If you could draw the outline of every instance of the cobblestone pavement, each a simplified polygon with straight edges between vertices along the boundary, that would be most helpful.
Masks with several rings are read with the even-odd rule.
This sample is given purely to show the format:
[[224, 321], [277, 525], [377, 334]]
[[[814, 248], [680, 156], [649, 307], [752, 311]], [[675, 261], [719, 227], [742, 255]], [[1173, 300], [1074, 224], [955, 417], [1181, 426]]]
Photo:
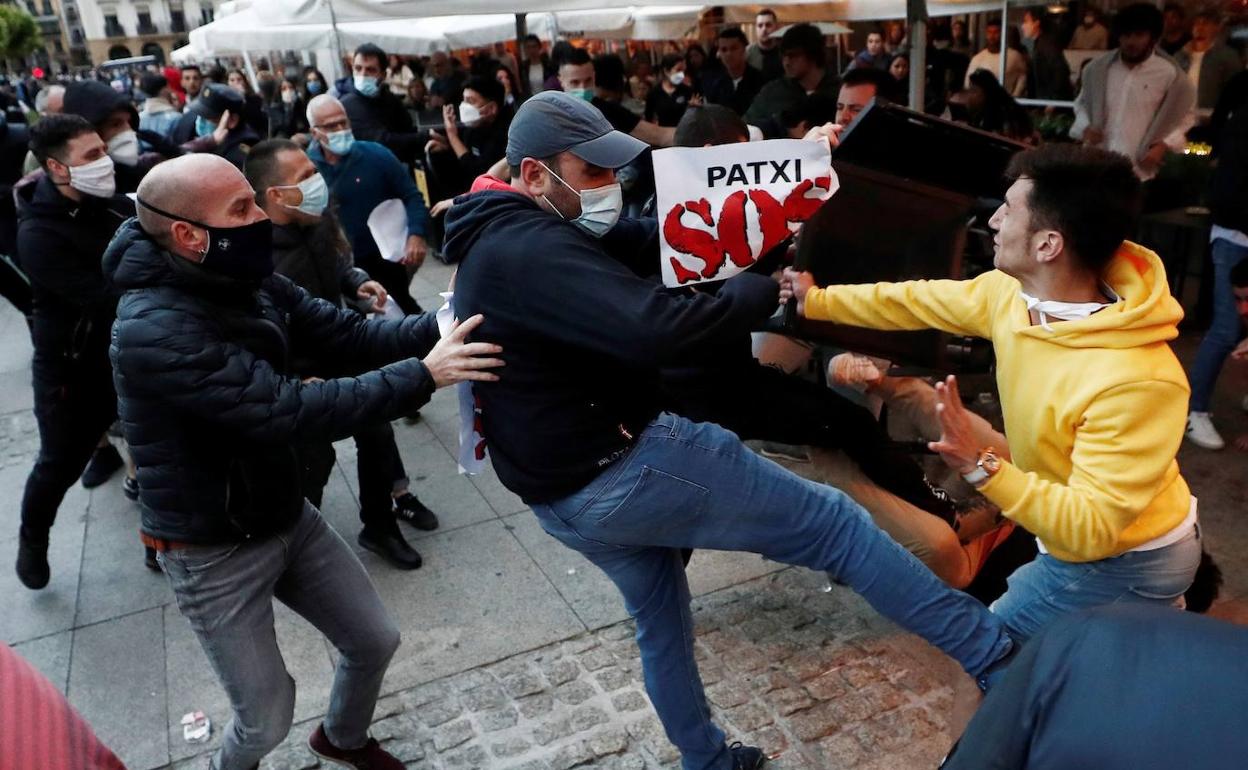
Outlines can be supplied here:
[[[955, 682], [974, 688], [955, 666], [933, 648], [882, 620], [848, 589], [827, 587], [821, 577], [800, 570], [788, 570], [695, 600], [698, 657], [709, 700], [729, 739], [762, 746], [773, 757], [776, 770], [934, 768], [949, 746], [946, 718], [953, 704]], [[497, 768], [504, 770], [566, 770], [573, 767], [625, 770], [678, 767], [678, 755], [667, 741], [645, 695], [631, 621], [382, 698], [372, 734], [411, 768], [434, 770]], [[316, 721], [296, 725], [286, 743], [266, 760], [264, 767], [285, 770], [318, 767], [318, 760], [303, 744]], [[201, 756], [174, 767], [206, 767]]]

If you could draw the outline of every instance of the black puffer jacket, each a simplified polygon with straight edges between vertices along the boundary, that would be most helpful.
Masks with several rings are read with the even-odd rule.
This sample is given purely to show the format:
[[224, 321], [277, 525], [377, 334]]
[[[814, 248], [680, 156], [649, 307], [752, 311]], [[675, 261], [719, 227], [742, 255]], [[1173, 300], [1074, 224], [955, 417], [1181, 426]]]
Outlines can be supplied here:
[[[435, 386], [423, 363], [409, 356], [424, 356], [439, 337], [432, 313], [396, 321], [372, 321], [311, 297], [284, 277], [274, 275], [257, 286], [224, 279], [162, 249], [132, 219], [121, 228], [104, 256], [104, 271], [122, 291], [110, 349], [122, 426], [138, 468], [142, 499], [142, 531], [154, 537], [189, 543], [232, 542], [281, 530], [301, 509], [303, 496], [293, 443], [343, 439], [359, 428], [410, 413], [428, 400]], [[348, 377], [304, 384], [289, 374], [288, 360], [313, 354]]]
[[37, 404], [69, 385], [92, 389], [112, 387], [107, 349], [118, 294], [101, 272], [100, 260], [116, 229], [134, 213], [134, 204], [123, 195], [105, 199], [86, 195], [78, 203], [61, 194], [50, 179], [43, 175], [26, 178], [13, 190], [19, 218], [18, 239], [18, 263], [31, 280], [34, 301], [32, 339], [34, 344], [33, 371]]

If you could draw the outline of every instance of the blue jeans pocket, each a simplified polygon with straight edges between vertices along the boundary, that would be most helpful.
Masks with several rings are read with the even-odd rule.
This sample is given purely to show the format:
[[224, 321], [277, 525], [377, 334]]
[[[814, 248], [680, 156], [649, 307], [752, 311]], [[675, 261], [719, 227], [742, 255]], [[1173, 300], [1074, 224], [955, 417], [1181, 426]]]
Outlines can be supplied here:
[[627, 528], [634, 527], [647, 532], [662, 529], [678, 521], [689, 521], [697, 518], [707, 506], [709, 491], [706, 487], [644, 464], [640, 473], [632, 486], [616, 504], [601, 515], [595, 516], [593, 511], [587, 512], [595, 527]]
[[195, 546], [169, 551], [162, 555], [166, 564], [171, 563], [188, 574], [195, 574], [207, 571], [225, 562], [241, 547], [241, 542], [217, 545]]

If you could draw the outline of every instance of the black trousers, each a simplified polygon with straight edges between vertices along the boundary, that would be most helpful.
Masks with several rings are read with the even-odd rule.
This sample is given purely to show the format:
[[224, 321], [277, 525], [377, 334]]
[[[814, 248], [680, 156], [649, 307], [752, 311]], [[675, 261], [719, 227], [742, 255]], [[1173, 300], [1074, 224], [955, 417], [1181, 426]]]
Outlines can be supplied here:
[[36, 374], [34, 378], [35, 394], [35, 411], [40, 437], [40, 450], [34, 466], [27, 480], [21, 506], [21, 535], [32, 542], [46, 542], [64, 496], [84, 471], [103, 434], [116, 419], [116, 398], [110, 376], [98, 375], [64, 378], [70, 381], [66, 384]]
[[666, 386], [677, 402], [673, 411], [696, 421], [714, 422], [738, 434], [744, 440], [755, 439], [841, 450], [857, 463], [865, 475], [882, 488], [921, 509], [938, 516], [952, 524], [954, 518], [953, 503], [936, 495], [928, 484], [920, 466], [909, 453], [893, 445], [885, 429], [869, 411], [825, 387], [757, 363], [730, 370], [720, 381], [668, 382]]
[[[390, 423], [386, 422], [359, 431], [352, 437], [356, 445], [360, 511], [360, 520], [366, 529], [382, 531], [397, 526], [393, 512], [392, 492], [398, 482], [406, 480], [406, 474]], [[304, 469], [303, 483], [305, 496], [318, 510], [322, 504], [323, 491], [329, 479], [335, 460], [335, 454], [332, 444], [325, 442], [301, 447], [300, 454]]]

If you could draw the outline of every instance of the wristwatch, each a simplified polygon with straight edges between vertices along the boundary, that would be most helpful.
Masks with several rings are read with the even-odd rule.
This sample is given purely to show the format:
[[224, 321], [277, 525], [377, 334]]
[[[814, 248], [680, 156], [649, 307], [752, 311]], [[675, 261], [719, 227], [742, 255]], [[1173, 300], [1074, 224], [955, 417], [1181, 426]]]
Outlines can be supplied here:
[[976, 464], [976, 468], [970, 472], [962, 475], [967, 483], [977, 487], [983, 484], [1000, 470], [1001, 461], [994, 447], [988, 447], [980, 451]]

